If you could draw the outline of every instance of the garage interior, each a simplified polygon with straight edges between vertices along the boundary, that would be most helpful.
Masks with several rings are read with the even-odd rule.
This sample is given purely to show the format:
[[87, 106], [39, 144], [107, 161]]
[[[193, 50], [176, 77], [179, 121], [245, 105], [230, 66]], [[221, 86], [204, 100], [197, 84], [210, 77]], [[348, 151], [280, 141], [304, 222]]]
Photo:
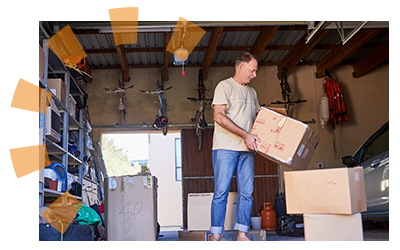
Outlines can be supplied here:
[[[188, 195], [195, 193], [212, 193], [214, 188], [211, 153], [214, 121], [211, 107], [206, 105], [205, 116], [208, 126], [204, 131], [202, 151], [197, 149], [195, 115], [199, 108], [199, 102], [191, 102], [186, 98], [196, 96], [199, 70], [203, 71], [204, 84], [207, 90], [205, 98], [212, 98], [216, 85], [222, 80], [234, 75], [234, 60], [243, 52], [251, 52], [259, 58], [257, 76], [250, 84], [257, 92], [259, 104], [266, 107], [283, 108], [278, 102], [284, 102], [281, 91], [282, 71], [286, 71], [287, 81], [291, 88], [291, 101], [304, 100], [290, 106], [288, 116], [307, 124], [318, 136], [320, 140], [307, 169], [324, 169], [344, 167], [340, 160], [344, 156], [352, 155], [370, 135], [389, 119], [389, 22], [383, 21], [360, 22], [356, 21], [342, 22], [192, 22], [206, 32], [190, 53], [189, 60], [184, 66], [174, 64], [173, 54], [166, 50], [176, 27], [176, 22], [138, 22], [137, 43], [115, 45], [111, 22], [43, 21], [39, 23], [39, 43], [49, 59], [42, 85], [49, 79], [63, 79], [71, 96], [77, 104], [76, 118], [69, 122], [62, 132], [67, 138], [71, 137], [67, 130], [77, 131], [81, 139], [88, 135], [93, 146], [87, 155], [91, 158], [88, 163], [95, 172], [87, 183], [97, 186], [97, 192], [90, 192], [90, 198], [82, 185], [81, 195], [73, 195], [82, 203], [88, 205], [107, 203], [108, 176], [101, 154], [101, 136], [108, 133], [163, 133], [152, 126], [160, 106], [154, 103], [156, 97], [142, 92], [156, 89], [156, 83], [161, 80], [168, 89], [163, 95], [167, 102], [168, 120], [168, 133], [180, 133], [182, 153], [181, 210], [182, 225], [177, 231], [188, 231]], [[284, 191], [284, 172], [293, 170], [256, 154], [252, 216], [258, 216], [264, 202], [272, 202], [275, 207], [275, 195]], [[80, 68], [81, 73], [65, 66], [45, 43], [58, 32], [69, 25], [86, 54], [85, 65]], [[321, 126], [320, 104], [324, 91], [324, 79], [328, 76], [337, 80], [347, 109], [348, 121]], [[364, 232], [371, 227], [376, 234], [364, 234], [364, 240], [389, 240], [389, 218], [374, 218], [364, 221]], [[123, 122], [118, 108], [120, 101], [115, 94], [104, 94], [107, 89], [117, 89], [119, 81], [125, 82], [125, 87], [133, 85], [132, 89], [125, 92], [127, 110]], [[82, 173], [82, 167], [71, 163], [69, 153], [60, 157], [60, 153], [54, 153], [56, 161], [62, 162], [66, 169], [79, 169], [77, 175], [78, 183], [82, 184], [86, 178]], [[43, 188], [41, 207], [54, 202], [63, 192]], [[178, 233], [161, 232], [158, 240], [178, 240]], [[299, 240], [299, 237], [279, 237], [268, 231], [267, 240]], [[86, 145], [80, 140], [79, 148], [82, 154], [76, 157], [83, 166]], [[43, 136], [50, 155], [55, 145]], [[236, 182], [232, 181], [231, 192], [237, 192]], [[57, 99], [55, 104], [60, 107], [64, 105]], [[158, 207], [156, 214], [164, 210]], [[169, 199], [158, 195], [158, 199]], [[91, 129], [86, 130], [87, 123]], [[68, 147], [64, 141], [64, 148]]]

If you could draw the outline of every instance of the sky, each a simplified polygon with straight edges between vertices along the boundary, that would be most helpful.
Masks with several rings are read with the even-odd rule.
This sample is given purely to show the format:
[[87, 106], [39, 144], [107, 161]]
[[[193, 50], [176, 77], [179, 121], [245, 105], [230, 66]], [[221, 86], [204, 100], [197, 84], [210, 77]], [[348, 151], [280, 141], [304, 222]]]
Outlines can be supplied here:
[[114, 144], [115, 144], [117, 148], [121, 148], [125, 151], [128, 156], [129, 160], [135, 160], [148, 159], [148, 134], [146, 133], [140, 133], [129, 134], [123, 133], [121, 134], [109, 134], [103, 135], [114, 140]]

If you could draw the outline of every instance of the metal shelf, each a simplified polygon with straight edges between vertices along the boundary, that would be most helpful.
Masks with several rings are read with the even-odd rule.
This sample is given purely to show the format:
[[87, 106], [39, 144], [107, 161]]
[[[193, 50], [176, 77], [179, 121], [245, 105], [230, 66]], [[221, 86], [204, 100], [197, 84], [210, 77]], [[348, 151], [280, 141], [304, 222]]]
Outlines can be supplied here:
[[[69, 94], [75, 96], [83, 96], [83, 92], [75, 81], [71, 69], [65, 66], [65, 65], [56, 54], [47, 47], [45, 43], [50, 38], [41, 24], [39, 22], [39, 44], [41, 44], [45, 52], [45, 76], [43, 80], [40, 76], [39, 79], [39, 86], [49, 91], [50, 91], [47, 85], [47, 80], [53, 78], [58, 78], [62, 79], [66, 86], [66, 101], [65, 105], [59, 100], [57, 96], [53, 95], [52, 99], [59, 110], [61, 114], [61, 126], [60, 133], [65, 139], [62, 144], [53, 142], [43, 134], [43, 141], [46, 145], [47, 153], [51, 160], [55, 160], [63, 164], [67, 171], [70, 166], [74, 165], [79, 167], [79, 181], [82, 185], [82, 168], [80, 167], [83, 163], [81, 159], [68, 152], [68, 132], [72, 130], [78, 130], [79, 134], [77, 146], [82, 155], [79, 157], [83, 157], [84, 148], [83, 137], [83, 112], [81, 109], [77, 118], [73, 117], [69, 112]], [[46, 188], [39, 188], [39, 204], [44, 204], [44, 200], [47, 198], [53, 198], [64, 193]], [[45, 129], [45, 115], [40, 113], [40, 122], [39, 127]], [[77, 196], [72, 196], [77, 199], [82, 200], [82, 198]]]

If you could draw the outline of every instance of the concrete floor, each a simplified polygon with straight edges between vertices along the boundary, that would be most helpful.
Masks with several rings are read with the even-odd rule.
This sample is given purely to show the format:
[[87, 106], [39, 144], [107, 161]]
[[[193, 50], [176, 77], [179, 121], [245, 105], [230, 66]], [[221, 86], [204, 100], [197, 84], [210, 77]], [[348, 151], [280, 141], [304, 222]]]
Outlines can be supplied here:
[[[389, 228], [387, 227], [377, 226], [379, 227], [369, 227], [364, 229], [364, 241], [389, 241]], [[183, 229], [176, 227], [167, 227], [165, 228], [161, 228], [160, 237], [159, 235], [158, 241], [179, 241], [178, 235], [178, 231]], [[304, 241], [304, 237], [291, 237], [279, 236], [273, 231], [267, 231], [267, 241]]]

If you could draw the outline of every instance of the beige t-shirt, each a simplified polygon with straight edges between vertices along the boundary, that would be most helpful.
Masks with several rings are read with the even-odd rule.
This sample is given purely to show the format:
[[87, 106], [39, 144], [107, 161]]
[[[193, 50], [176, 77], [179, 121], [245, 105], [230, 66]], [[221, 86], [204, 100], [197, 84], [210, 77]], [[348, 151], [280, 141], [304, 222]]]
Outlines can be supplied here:
[[[226, 115], [237, 125], [246, 131], [250, 132], [258, 111], [259, 105], [256, 92], [252, 87], [240, 85], [232, 77], [222, 81], [216, 86], [212, 105], [227, 105]], [[223, 149], [237, 151], [249, 151], [242, 138], [228, 131], [215, 122], [213, 142], [213, 150], [219, 149]]]

